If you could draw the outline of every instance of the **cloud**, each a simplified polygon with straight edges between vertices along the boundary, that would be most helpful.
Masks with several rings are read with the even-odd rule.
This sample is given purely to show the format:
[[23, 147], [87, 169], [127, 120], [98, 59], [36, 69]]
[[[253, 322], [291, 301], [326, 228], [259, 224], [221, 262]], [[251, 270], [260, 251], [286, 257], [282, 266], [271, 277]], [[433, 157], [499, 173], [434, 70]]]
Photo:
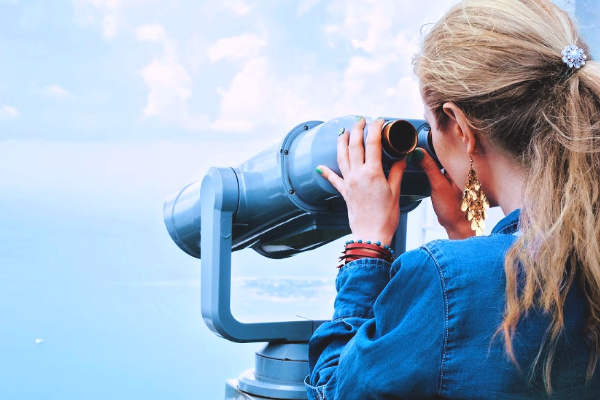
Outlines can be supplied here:
[[[99, 25], [101, 28], [102, 35], [107, 41], [115, 38], [123, 26], [127, 26], [127, 19], [132, 16], [127, 14], [128, 9], [135, 9], [137, 15], [144, 9], [140, 6], [145, 6], [152, 3], [160, 3], [165, 0], [71, 0], [73, 8], [75, 22], [83, 26], [95, 26]], [[173, 0], [168, 1], [173, 3]]]
[[252, 10], [251, 8], [245, 0], [224, 0], [222, 4], [230, 11], [234, 13], [236, 15], [240, 16], [244, 15], [248, 13]]
[[412, 64], [412, 56], [418, 51], [422, 24], [431, 21], [437, 21], [450, 4], [451, 0], [435, 0], [424, 10], [423, 6], [413, 3], [400, 5], [393, 0], [359, 0], [351, 2], [337, 0], [328, 3], [327, 12], [328, 16], [324, 32], [324, 42], [334, 49], [348, 47], [353, 50], [344, 60], [342, 72], [337, 81], [330, 84], [336, 89], [332, 99], [330, 109], [342, 114], [353, 112], [374, 116], [378, 115], [421, 118], [422, 108], [417, 82], [413, 75]]
[[[298, 56], [303, 62], [290, 65], [272, 56], [275, 52], [263, 52], [267, 41], [260, 36], [248, 34], [221, 39], [209, 48], [208, 56], [213, 61], [224, 59], [240, 62], [240, 66], [228, 85], [217, 89], [217, 93], [221, 98], [218, 114], [212, 125], [213, 129], [226, 132], [249, 133], [261, 131], [280, 131], [308, 119], [325, 119], [355, 113], [374, 117], [381, 115], [393, 117], [421, 118], [423, 110], [417, 82], [413, 75], [412, 56], [418, 49], [421, 25], [426, 22], [438, 20], [451, 0], [433, 0], [436, 6], [424, 13], [422, 5], [397, 5], [394, 0], [359, 0], [352, 2], [336, 0], [326, 4], [324, 28], [321, 35], [322, 42], [331, 46], [331, 53], [339, 56], [334, 63], [324, 65], [316, 60], [323, 56], [320, 49], [314, 56], [303, 48]], [[297, 14], [302, 15], [317, 5], [318, 0], [304, 0], [298, 5]], [[273, 33], [269, 24], [263, 24], [267, 33], [262, 37], [269, 38]]]
[[137, 37], [141, 41], [146, 41], [156, 43], [164, 42], [166, 38], [165, 30], [163, 26], [159, 24], [149, 24], [138, 27], [135, 31]]
[[233, 78], [229, 89], [217, 89], [217, 93], [221, 96], [219, 113], [212, 126], [216, 131], [247, 132], [254, 130], [257, 124], [269, 118], [268, 114], [276, 111], [271, 106], [273, 87], [272, 82], [269, 78], [267, 61], [263, 58], [249, 60]]
[[99, 19], [102, 30], [102, 34], [105, 39], [111, 39], [115, 37], [119, 29], [122, 17], [122, 6], [123, 0], [72, 0], [74, 12], [74, 20], [84, 26], [95, 24]]
[[146, 104], [143, 110], [144, 117], [155, 117], [164, 122], [178, 125], [186, 129], [196, 129], [207, 124], [207, 117], [201, 114], [191, 114], [189, 110], [188, 101], [192, 94], [193, 82], [185, 66], [179, 62], [177, 54], [177, 43], [168, 36], [164, 27], [159, 24], [139, 26], [135, 31], [138, 40], [159, 44], [162, 48], [162, 54], [154, 59], [141, 70], [140, 74], [144, 82], [149, 88]]
[[14, 107], [10, 106], [1, 106], [0, 109], [0, 119], [13, 119], [19, 117], [20, 115], [19, 111]]
[[47, 95], [57, 98], [61, 98], [64, 99], [74, 97], [69, 91], [57, 84], [53, 84], [43, 88], [42, 92]]
[[[420, 4], [399, 5], [393, 0], [322, 1], [318, 0], [301, 0], [296, 7], [296, 15], [301, 16], [317, 8], [324, 13], [312, 38], [318, 41], [316, 46], [292, 43], [287, 47], [277, 39], [282, 27], [271, 21], [272, 16], [264, 6], [244, 0], [228, 0], [216, 6], [221, 13], [224, 7], [235, 16], [229, 16], [229, 22], [251, 30], [233, 36], [211, 37], [211, 24], [199, 18], [202, 29], [184, 39], [174, 36], [176, 31], [166, 29], [168, 18], [152, 17], [157, 23], [138, 26], [134, 31], [136, 40], [156, 45], [157, 53], [145, 61], [138, 74], [147, 88], [146, 101], [141, 111], [142, 117], [189, 130], [211, 129], [218, 132], [258, 135], [276, 129], [280, 131], [309, 119], [326, 119], [349, 114], [419, 117], [422, 113], [417, 84], [412, 77], [411, 58], [418, 46], [421, 24], [438, 19], [452, 0], [434, 0], [426, 9]], [[165, 0], [73, 0], [74, 4], [80, 4], [80, 19], [104, 23], [103, 34], [105, 38], [115, 37], [118, 29], [134, 19], [130, 9], [144, 3], [159, 3]], [[333, 57], [333, 62], [323, 63], [323, 58]], [[218, 63], [231, 62], [223, 69]], [[204, 107], [199, 111], [193, 108], [200, 105]]]
[[307, 13], [313, 8], [321, 1], [319, 0], [299, 0], [297, 8], [297, 16], [300, 17]]
[[144, 111], [144, 116], [165, 116], [170, 115], [174, 118], [186, 104], [187, 100], [191, 95], [191, 89], [192, 81], [184, 67], [173, 60], [169, 59], [154, 59], [150, 64], [143, 68], [141, 75], [146, 85], [150, 87], [150, 91], [147, 97], [147, 101]]
[[222, 59], [235, 60], [256, 56], [261, 48], [266, 45], [266, 41], [255, 34], [246, 33], [238, 36], [219, 39], [217, 42], [208, 49], [208, 55], [211, 61], [215, 62]]

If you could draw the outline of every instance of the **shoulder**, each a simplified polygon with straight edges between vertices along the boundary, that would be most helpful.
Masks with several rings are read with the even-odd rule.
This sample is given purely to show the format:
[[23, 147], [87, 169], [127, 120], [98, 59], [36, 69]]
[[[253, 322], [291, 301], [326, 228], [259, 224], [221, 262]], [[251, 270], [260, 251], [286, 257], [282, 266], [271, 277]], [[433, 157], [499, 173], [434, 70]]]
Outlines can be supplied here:
[[516, 236], [509, 234], [493, 234], [488, 236], [476, 236], [461, 240], [437, 240], [424, 244], [421, 248], [431, 255], [433, 259], [442, 261], [446, 260], [450, 261], [458, 257], [463, 259], [465, 255], [469, 253], [470, 257], [494, 259], [499, 257], [503, 258], [507, 250], [514, 243]]
[[506, 253], [516, 239], [515, 235], [501, 234], [494, 234], [489, 236], [474, 237], [462, 240], [437, 240], [426, 244], [421, 247], [422, 251], [427, 253], [443, 279], [466, 279], [481, 283], [481, 280], [488, 281], [493, 277], [500, 278], [504, 273], [504, 261]]
[[504, 234], [494, 234], [489, 236], [474, 237], [462, 240], [437, 240], [427, 243], [416, 249], [404, 253], [393, 263], [390, 273], [392, 279], [402, 270], [402, 275], [416, 273], [424, 278], [428, 276], [433, 278], [437, 275], [442, 278], [446, 275], [456, 273], [457, 268], [463, 272], [470, 270], [472, 266], [477, 266], [477, 270], [487, 267], [491, 267], [503, 262], [506, 252], [515, 240], [515, 236]]
[[460, 309], [474, 307], [482, 302], [496, 308], [504, 298], [505, 283], [504, 262], [506, 252], [515, 240], [515, 236], [506, 234], [495, 234], [488, 236], [475, 237], [463, 240], [437, 240], [426, 244], [417, 249], [402, 254], [391, 267], [389, 290], [398, 291], [421, 298], [425, 296], [442, 298], [443, 308], [447, 311], [460, 303]]

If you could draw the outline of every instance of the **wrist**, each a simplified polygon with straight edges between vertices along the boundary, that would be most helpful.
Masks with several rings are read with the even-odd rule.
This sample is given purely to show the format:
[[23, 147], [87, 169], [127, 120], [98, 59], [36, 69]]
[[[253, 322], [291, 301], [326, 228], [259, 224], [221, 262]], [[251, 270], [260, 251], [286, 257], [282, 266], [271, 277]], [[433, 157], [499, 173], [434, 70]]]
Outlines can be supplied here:
[[394, 258], [394, 251], [388, 244], [384, 244], [380, 242], [363, 241], [362, 239], [352, 240], [346, 242], [342, 256], [340, 256], [339, 261], [343, 263], [337, 266], [339, 268], [353, 261], [364, 258], [372, 258], [379, 259], [392, 263]]
[[381, 243], [383, 247], [383, 245], [390, 245], [392, 241], [395, 232], [391, 233], [375, 232], [370, 232], [365, 231], [356, 233], [352, 232], [351, 239], [352, 241], [356, 242], [360, 241], [364, 243], [368, 241], [372, 243]]

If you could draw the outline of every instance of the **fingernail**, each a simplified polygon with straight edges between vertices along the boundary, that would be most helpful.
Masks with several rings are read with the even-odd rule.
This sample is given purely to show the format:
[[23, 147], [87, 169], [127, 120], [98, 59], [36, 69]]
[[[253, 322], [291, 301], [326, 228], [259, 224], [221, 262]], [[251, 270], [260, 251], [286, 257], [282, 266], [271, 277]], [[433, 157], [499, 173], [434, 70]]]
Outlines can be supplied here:
[[322, 171], [321, 167], [317, 167], [316, 170], [316, 172], [320, 174], [321, 176], [323, 173], [323, 169]]
[[422, 162], [425, 156], [423, 150], [419, 149], [416, 149], [412, 152], [414, 153], [414, 157], [417, 162]]
[[414, 151], [412, 152], [411, 152], [407, 155], [406, 160], [407, 164], [408, 163], [412, 160]]
[[356, 121], [360, 121], [363, 117], [364, 116], [357, 116], [356, 119]]
[[384, 117], [378, 117], [377, 120], [384, 119]]
[[340, 136], [345, 133], [345, 128], [340, 128], [339, 133], [338, 135]]

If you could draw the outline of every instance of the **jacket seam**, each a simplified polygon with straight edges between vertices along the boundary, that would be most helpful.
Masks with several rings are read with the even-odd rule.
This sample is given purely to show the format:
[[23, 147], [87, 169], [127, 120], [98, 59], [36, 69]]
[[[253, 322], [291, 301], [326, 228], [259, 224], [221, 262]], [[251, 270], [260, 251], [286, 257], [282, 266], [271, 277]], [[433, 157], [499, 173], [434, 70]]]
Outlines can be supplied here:
[[444, 379], [444, 372], [445, 362], [447, 358], [447, 347], [449, 339], [449, 309], [446, 284], [444, 274], [440, 265], [435, 257], [427, 246], [422, 246], [432, 259], [440, 277], [440, 282], [442, 289], [444, 305], [444, 337], [442, 349], [442, 353], [440, 363], [440, 375], [438, 387], [438, 395], [440, 395], [443, 389]]
[[345, 315], [337, 317], [331, 319], [332, 323], [334, 321], [340, 321], [345, 322], [346, 319], [351, 318], [370, 319], [374, 318], [367, 315], [359, 314], [356, 315]]
[[318, 396], [318, 400], [325, 400], [325, 396], [324, 391], [326, 385], [314, 386], [309, 384], [309, 376], [307, 376], [304, 381], [305, 387], [308, 389], [307, 392], [309, 391]]
[[518, 225], [519, 221], [517, 221], [509, 224], [498, 231], [497, 234], [511, 234], [508, 232], [513, 232], [518, 230]]

